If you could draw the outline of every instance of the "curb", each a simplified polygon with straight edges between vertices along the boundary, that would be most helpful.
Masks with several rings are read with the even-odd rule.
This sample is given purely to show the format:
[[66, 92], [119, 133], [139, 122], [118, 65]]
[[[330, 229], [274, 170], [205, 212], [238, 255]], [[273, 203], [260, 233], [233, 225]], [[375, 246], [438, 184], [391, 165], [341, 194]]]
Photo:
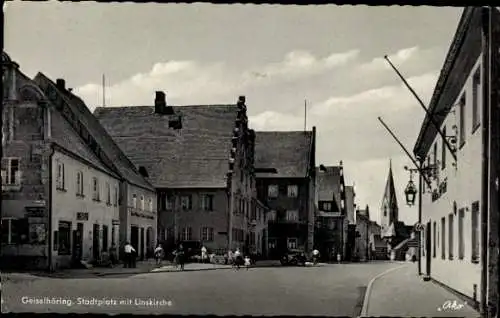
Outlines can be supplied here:
[[389, 269], [377, 275], [373, 278], [372, 278], [368, 284], [365, 294], [363, 304], [363, 306], [359, 317], [368, 317], [368, 313], [367, 315], [368, 310], [369, 300], [372, 290], [374, 282], [379, 278], [393, 271], [407, 267], [410, 264], [405, 264], [405, 265]]

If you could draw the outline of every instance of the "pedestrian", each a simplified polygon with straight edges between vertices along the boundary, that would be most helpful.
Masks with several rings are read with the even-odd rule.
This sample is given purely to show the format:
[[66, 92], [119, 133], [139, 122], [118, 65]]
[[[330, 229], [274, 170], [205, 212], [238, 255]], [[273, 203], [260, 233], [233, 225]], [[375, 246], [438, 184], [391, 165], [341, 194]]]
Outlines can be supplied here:
[[232, 250], [229, 250], [227, 254], [228, 256], [228, 262], [234, 269], [235, 265], [234, 258], [234, 252], [233, 254]]
[[239, 270], [241, 265], [243, 264], [243, 259], [239, 248], [237, 248], [234, 254], [236, 269]]
[[201, 262], [204, 263], [206, 262], [207, 258], [207, 250], [205, 246], [202, 246], [201, 251]]
[[244, 264], [246, 268], [246, 270], [248, 270], [251, 264], [251, 260], [249, 256], [247, 256], [249, 255], [245, 256], [244, 260]]
[[319, 251], [316, 249], [314, 249], [312, 253], [313, 255], [313, 263], [315, 266], [318, 262], [319, 258]]
[[180, 270], [184, 271], [185, 255], [184, 249], [182, 244], [180, 244], [178, 249], [177, 252], [178, 264], [179, 262]]
[[127, 241], [124, 248], [125, 260], [124, 268], [132, 268], [134, 264], [133, 263], [133, 259], [135, 251], [134, 247]]
[[163, 248], [161, 244], [159, 242], [157, 246], [155, 249], [154, 254], [156, 261], [156, 265], [161, 265], [162, 260], [163, 256]]

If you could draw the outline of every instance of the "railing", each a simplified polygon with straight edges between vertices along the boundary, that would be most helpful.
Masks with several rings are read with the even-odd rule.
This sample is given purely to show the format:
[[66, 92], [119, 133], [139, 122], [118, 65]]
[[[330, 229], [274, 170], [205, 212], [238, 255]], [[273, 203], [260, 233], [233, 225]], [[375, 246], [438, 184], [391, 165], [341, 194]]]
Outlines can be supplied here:
[[1, 172], [2, 186], [2, 190], [7, 191], [13, 191], [20, 190], [22, 177], [22, 171], [16, 171], [14, 177], [14, 182], [8, 178], [7, 171], [3, 170]]

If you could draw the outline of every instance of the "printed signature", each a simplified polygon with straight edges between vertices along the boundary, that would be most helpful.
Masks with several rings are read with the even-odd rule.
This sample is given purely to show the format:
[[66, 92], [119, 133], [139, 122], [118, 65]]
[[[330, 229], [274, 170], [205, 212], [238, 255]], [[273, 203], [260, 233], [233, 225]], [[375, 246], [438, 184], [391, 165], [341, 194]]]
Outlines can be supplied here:
[[463, 309], [466, 306], [467, 302], [462, 302], [462, 303], [455, 300], [447, 300], [441, 306], [436, 309], [439, 311], [455, 311]]

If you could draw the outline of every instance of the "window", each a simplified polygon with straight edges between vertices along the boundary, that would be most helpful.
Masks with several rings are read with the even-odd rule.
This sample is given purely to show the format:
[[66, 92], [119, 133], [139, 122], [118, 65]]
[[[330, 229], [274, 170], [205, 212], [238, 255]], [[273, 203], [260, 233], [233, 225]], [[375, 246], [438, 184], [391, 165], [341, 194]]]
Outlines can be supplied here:
[[471, 227], [472, 225], [471, 234], [471, 244], [472, 250], [471, 261], [474, 263], [479, 263], [479, 201], [475, 201], [472, 205], [471, 218]]
[[64, 164], [62, 163], [58, 163], [57, 166], [56, 186], [56, 189], [61, 190], [65, 190], [65, 177]]
[[288, 238], [287, 241], [287, 245], [288, 249], [297, 249], [297, 238]]
[[202, 241], [206, 241], [210, 242], [214, 240], [214, 229], [211, 227], [202, 227], [201, 239]]
[[444, 260], [446, 257], [446, 230], [445, 225], [446, 227], [446, 220], [444, 216], [441, 220], [441, 258]]
[[71, 253], [70, 239], [71, 227], [71, 222], [65, 222], [61, 221], [59, 222], [58, 231], [58, 254], [61, 255], [70, 255]]
[[269, 185], [268, 188], [268, 197], [273, 198], [277, 198], [278, 196], [279, 190], [278, 185]]
[[465, 133], [466, 129], [465, 124], [465, 116], [466, 116], [465, 112], [466, 100], [466, 96], [464, 92], [459, 102], [459, 144], [461, 148], [465, 143]]
[[148, 210], [151, 212], [153, 212], [153, 200], [154, 199], [150, 198], [148, 200]]
[[173, 208], [174, 199], [173, 195], [166, 195], [165, 200], [166, 200], [165, 204], [166, 210], [172, 210]]
[[80, 197], [83, 197], [84, 193], [83, 186], [83, 173], [80, 171], [78, 171], [76, 177], [77, 177], [76, 186], [76, 195]]
[[132, 196], [132, 206], [135, 210], [137, 207], [137, 196], [138, 195], [134, 194]]
[[383, 210], [384, 217], [388, 216], [387, 215], [387, 209], [388, 211], [387, 205], [384, 205]]
[[181, 206], [182, 210], [191, 210], [192, 208], [192, 199], [191, 195], [183, 195], [185, 196], [181, 196]]
[[459, 246], [458, 254], [460, 260], [463, 260], [464, 256], [464, 219], [465, 215], [464, 210], [463, 208], [459, 210], [458, 215], [459, 213], [458, 226]]
[[255, 202], [252, 202], [251, 209], [251, 220], [257, 220], [257, 213], [258, 207], [257, 207]]
[[286, 220], [289, 221], [298, 221], [299, 219], [299, 214], [298, 210], [290, 210], [286, 211]]
[[141, 206], [141, 210], [144, 211], [145, 209], [145, 199], [143, 195], [141, 195], [140, 200]]
[[94, 201], [98, 201], [100, 200], [99, 189], [99, 185], [98, 178], [94, 177], [92, 178], [93, 188], [93, 199]]
[[272, 210], [268, 212], [268, 220], [273, 221], [277, 220], [276, 219], [276, 211], [274, 210]]
[[182, 227], [181, 237], [183, 241], [191, 241], [192, 239], [192, 228], [190, 227], [184, 227], [183, 229]]
[[256, 242], [256, 234], [255, 232], [251, 232], [249, 236], [249, 245], [251, 246], [255, 246]]
[[454, 218], [453, 214], [450, 214], [449, 216], [448, 231], [448, 254], [449, 260], [453, 260], [454, 256], [453, 254], [454, 240]]
[[2, 178], [2, 184], [7, 185], [21, 185], [21, 181], [20, 160], [16, 158], [3, 158], [2, 161], [5, 170], [1, 170]]
[[29, 243], [29, 224], [27, 218], [18, 219], [10, 218], [2, 218], [1, 220], [2, 236], [2, 240], [1, 238], [3, 244], [24, 244]]
[[268, 248], [271, 249], [275, 249], [277, 245], [276, 239], [272, 238], [269, 238], [268, 241]]
[[[446, 155], [447, 147], [444, 140], [443, 139], [441, 150], [441, 168], [443, 171], [446, 167]], [[445, 137], [446, 135], [446, 125], [443, 129], [443, 133]]]
[[212, 195], [206, 194], [201, 196], [201, 209], [204, 211], [213, 211], [213, 202], [214, 196]]
[[321, 208], [319, 208], [323, 211], [329, 212], [332, 211], [332, 203], [330, 202], [322, 202], [321, 204]]
[[290, 185], [287, 187], [288, 197], [294, 198], [298, 196], [298, 186], [296, 185]]
[[473, 133], [474, 133], [476, 129], [480, 126], [481, 110], [479, 106], [481, 103], [479, 99], [480, 97], [479, 90], [480, 92], [481, 78], [480, 80], [481, 75], [481, 71], [480, 66], [475, 73], [473, 77], [472, 98], [472, 123]]
[[115, 186], [114, 193], [115, 194], [114, 197], [114, 206], [117, 206], [118, 205], [119, 191], [118, 187]]
[[109, 182], [106, 182], [106, 203], [107, 205], [111, 205], [111, 190]]
[[437, 257], [436, 256], [436, 249], [437, 243], [436, 245], [437, 233], [437, 225], [435, 221], [433, 224], [433, 258]]

